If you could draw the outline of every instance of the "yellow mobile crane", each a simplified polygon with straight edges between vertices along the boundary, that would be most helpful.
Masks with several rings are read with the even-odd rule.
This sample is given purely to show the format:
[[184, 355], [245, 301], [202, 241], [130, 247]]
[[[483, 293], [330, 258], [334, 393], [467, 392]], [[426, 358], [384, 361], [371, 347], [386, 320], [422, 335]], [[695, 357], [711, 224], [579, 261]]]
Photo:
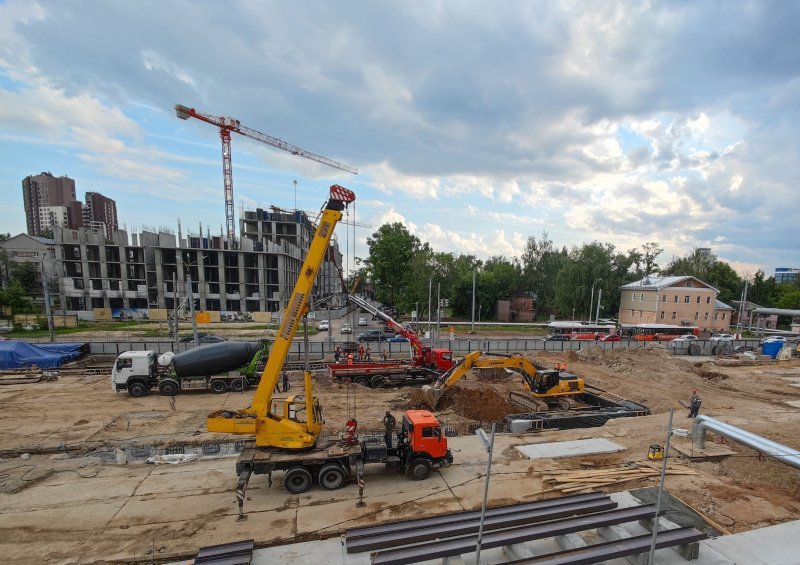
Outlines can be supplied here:
[[[313, 447], [318, 438], [324, 421], [321, 407], [312, 394], [311, 374], [306, 371], [304, 375], [305, 394], [291, 396], [285, 399], [283, 414], [277, 414], [271, 411], [271, 400], [298, 325], [308, 311], [309, 296], [312, 291], [318, 271], [323, 261], [335, 227], [342, 217], [342, 210], [355, 199], [355, 193], [338, 185], [333, 185], [313, 239], [302, 267], [255, 394], [251, 406], [236, 412], [221, 410], [213, 413], [207, 417], [207, 431], [234, 434], [254, 434], [256, 446], [289, 449], [305, 449]], [[299, 421], [297, 414], [305, 411], [305, 421]]]
[[428, 405], [434, 410], [445, 390], [464, 377], [472, 368], [505, 368], [521, 376], [530, 397], [534, 399], [541, 399], [551, 408], [555, 407], [565, 409], [569, 407], [564, 398], [584, 394], [584, 380], [573, 374], [557, 369], [549, 369], [537, 368], [529, 359], [517, 355], [513, 356], [495, 355], [482, 358], [484, 352], [476, 351], [468, 354], [454, 365], [449, 371], [445, 373], [432, 385], [423, 385], [422, 391]]

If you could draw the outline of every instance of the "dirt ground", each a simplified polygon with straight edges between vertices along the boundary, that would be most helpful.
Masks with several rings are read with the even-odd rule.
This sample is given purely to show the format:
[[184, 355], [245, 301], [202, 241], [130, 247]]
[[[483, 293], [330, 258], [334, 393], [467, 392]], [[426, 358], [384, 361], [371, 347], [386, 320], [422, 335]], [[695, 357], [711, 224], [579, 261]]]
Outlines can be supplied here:
[[[205, 431], [205, 416], [216, 409], [237, 409], [247, 407], [253, 391], [217, 395], [202, 392], [186, 393], [172, 398], [155, 395], [137, 399], [112, 391], [108, 375], [69, 375], [52, 382], [0, 386], [0, 538], [11, 540], [20, 535], [37, 542], [45, 555], [64, 555], [70, 536], [51, 537], [34, 525], [18, 526], [11, 519], [25, 504], [26, 496], [41, 496], [37, 490], [68, 474], [74, 489], [97, 489], [100, 499], [113, 484], [94, 478], [113, 463], [96, 458], [97, 452], [132, 445], [159, 445], [240, 439], [218, 437]], [[691, 421], [679, 401], [687, 401], [695, 388], [704, 399], [701, 412], [800, 450], [800, 409], [786, 403], [800, 398], [800, 361], [743, 362], [734, 358], [698, 361], [673, 356], [660, 348], [607, 350], [589, 349], [576, 352], [530, 356], [544, 366], [567, 362], [567, 369], [585, 379], [587, 383], [645, 405], [651, 408], [653, 416], [613, 420], [595, 432], [588, 430], [549, 431], [520, 438], [519, 442], [557, 441], [602, 434], [627, 447], [624, 453], [548, 461], [528, 473], [530, 479], [548, 469], [612, 465], [645, 458], [649, 444], [663, 442], [669, 409], [676, 408], [673, 427], [691, 428]], [[800, 473], [771, 459], [763, 459], [750, 449], [734, 444], [735, 455], [718, 461], [690, 463], [699, 475], [670, 477], [669, 490], [726, 531], [737, 532], [800, 518]], [[422, 406], [419, 389], [410, 387], [373, 390], [354, 385], [340, 385], [319, 374], [314, 389], [324, 408], [329, 430], [343, 430], [346, 419], [356, 417], [362, 429], [379, 430], [385, 409], [395, 412]], [[459, 424], [502, 419], [503, 415], [522, 411], [506, 401], [509, 391], [524, 391], [519, 377], [474, 372], [445, 393], [436, 414], [443, 423]], [[184, 543], [197, 547], [205, 545], [201, 521], [185, 536]], [[302, 391], [301, 374], [291, 374], [291, 393]], [[690, 439], [673, 436], [673, 445], [691, 451]], [[82, 563], [104, 559], [103, 552], [83, 554]], [[653, 486], [653, 481], [620, 485], [616, 490]], [[502, 454], [511, 461], [522, 458], [511, 446]], [[143, 524], [131, 522], [130, 536], [139, 536]], [[76, 533], [86, 529], [79, 514], [74, 517]], [[235, 482], [232, 460], [228, 460], [230, 490]], [[114, 535], [124, 541], [124, 527]]]

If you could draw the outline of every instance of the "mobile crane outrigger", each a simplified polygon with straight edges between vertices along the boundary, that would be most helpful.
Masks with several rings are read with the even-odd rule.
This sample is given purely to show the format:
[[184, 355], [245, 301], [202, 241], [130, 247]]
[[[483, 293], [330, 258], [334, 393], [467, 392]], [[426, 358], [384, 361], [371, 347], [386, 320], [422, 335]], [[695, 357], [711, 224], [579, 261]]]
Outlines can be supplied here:
[[246, 487], [252, 474], [267, 474], [271, 485], [271, 475], [274, 470], [285, 471], [283, 482], [286, 489], [293, 494], [305, 492], [315, 480], [321, 487], [331, 490], [339, 488], [357, 473], [359, 477], [359, 489], [363, 493], [363, 467], [365, 463], [383, 463], [387, 468], [401, 470], [413, 481], [428, 478], [432, 468], [451, 465], [453, 459], [440, 425], [432, 413], [425, 410], [411, 410], [404, 412], [395, 447], [375, 441], [358, 441], [354, 433], [342, 441], [323, 446], [316, 446], [324, 421], [321, 407], [313, 395], [311, 375], [307, 370], [304, 375], [304, 394], [291, 396], [284, 400], [282, 414], [272, 412], [272, 397], [297, 327], [308, 310], [309, 297], [335, 227], [342, 217], [342, 210], [355, 199], [354, 193], [338, 185], [333, 185], [279, 329], [250, 408], [237, 411], [218, 410], [207, 417], [207, 429], [211, 432], [254, 435], [254, 441], [247, 443], [237, 461], [239, 519], [244, 519], [243, 507]]

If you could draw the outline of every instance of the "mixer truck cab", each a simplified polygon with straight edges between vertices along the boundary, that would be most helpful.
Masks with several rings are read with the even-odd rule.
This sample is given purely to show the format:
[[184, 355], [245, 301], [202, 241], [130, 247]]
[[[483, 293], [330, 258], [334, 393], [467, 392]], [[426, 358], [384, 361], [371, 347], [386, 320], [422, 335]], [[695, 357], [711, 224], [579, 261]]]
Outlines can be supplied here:
[[115, 391], [128, 390], [131, 396], [144, 396], [153, 385], [152, 381], [157, 379], [157, 364], [155, 352], [151, 351], [127, 351], [118, 356], [112, 369], [112, 389]]

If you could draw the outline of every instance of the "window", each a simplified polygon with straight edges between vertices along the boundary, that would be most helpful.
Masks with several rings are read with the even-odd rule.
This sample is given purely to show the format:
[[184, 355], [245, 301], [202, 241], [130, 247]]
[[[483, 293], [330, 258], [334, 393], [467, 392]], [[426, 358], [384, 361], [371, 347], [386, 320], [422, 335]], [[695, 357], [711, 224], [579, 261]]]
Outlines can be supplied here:
[[660, 314], [660, 318], [662, 321], [665, 317], [665, 312], [662, 311]]
[[690, 302], [690, 296], [686, 295], [684, 299], [684, 303], [689, 304]]
[[631, 316], [633, 317], [635, 313], [635, 310], [633, 309], [631, 309]]
[[662, 302], [666, 303], [665, 302], [667, 301], [667, 297], [666, 295], [662, 295]]
[[696, 321], [699, 320], [699, 314], [700, 313], [696, 312], [694, 318]]
[[704, 319], [707, 320], [709, 319], [709, 315], [707, 311], [704, 315]]
[[441, 437], [441, 429], [437, 427], [423, 427], [422, 432], [422, 437], [426, 438], [437, 437]]
[[671, 319], [675, 320], [676, 318], [677, 312], [672, 312], [672, 316]]
[[720, 314], [716, 313], [714, 315], [714, 319], [715, 321], [718, 320], [718, 315]]
[[678, 298], [679, 298], [676, 294], [674, 297], [674, 303], [677, 303], [678, 302]]
[[722, 313], [722, 318], [720, 319], [725, 320], [725, 318], [726, 314], [724, 313]]
[[641, 321], [643, 315], [643, 311], [640, 310], [639, 313], [639, 317]]
[[700, 304], [701, 302], [701, 298], [699, 295], [697, 298], [697, 303]]
[[707, 297], [707, 302], [705, 303], [710, 304], [710, 297]]

